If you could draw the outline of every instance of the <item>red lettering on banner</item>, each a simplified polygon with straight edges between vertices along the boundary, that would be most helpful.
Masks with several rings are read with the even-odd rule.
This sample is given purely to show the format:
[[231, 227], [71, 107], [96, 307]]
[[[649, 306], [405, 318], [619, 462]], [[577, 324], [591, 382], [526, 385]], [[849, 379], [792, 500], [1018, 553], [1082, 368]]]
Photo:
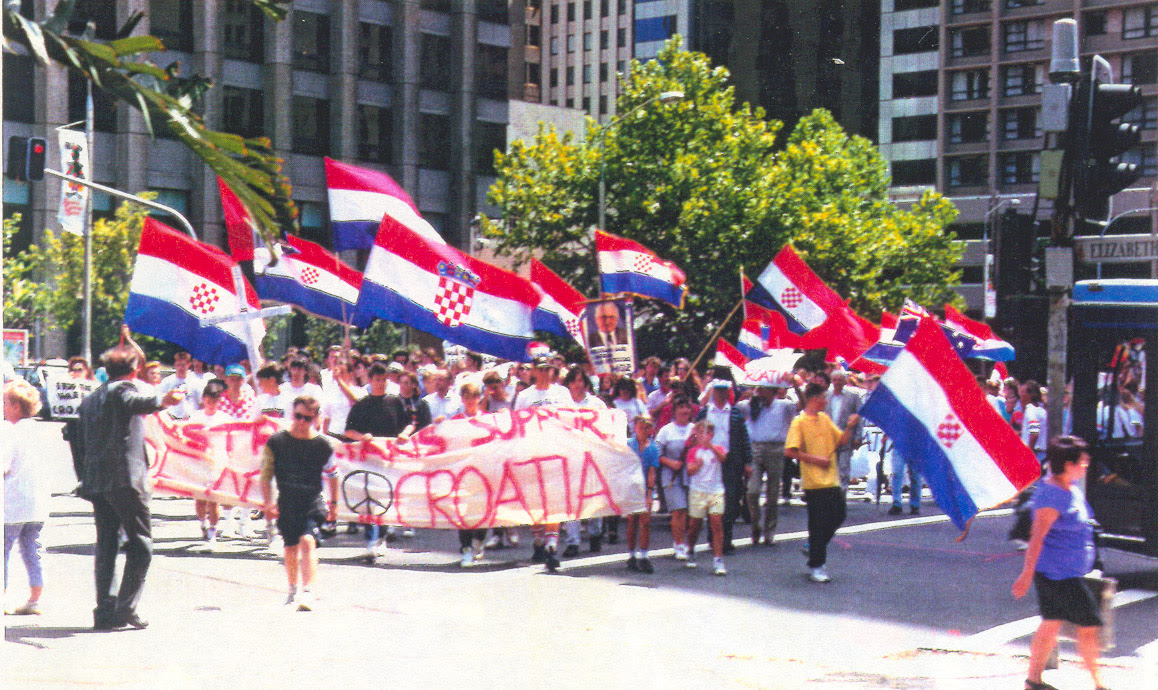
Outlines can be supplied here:
[[[469, 424], [488, 432], [488, 436], [471, 440], [471, 447], [480, 446], [498, 440], [509, 440], [521, 432], [521, 426], [516, 420], [514, 413], [506, 415], [494, 415], [481, 419], [476, 417], [468, 419]], [[505, 430], [497, 424], [497, 419], [507, 418], [510, 422], [510, 427]], [[496, 423], [490, 423], [487, 419], [495, 420]]]
[[[513, 503], [517, 502], [520, 506], [527, 514], [531, 521], [535, 523], [535, 519], [528, 506], [520, 485], [512, 470], [512, 463], [509, 461], [503, 463], [503, 473], [499, 483], [499, 487], [496, 493], [496, 498], [493, 505], [493, 511], [497, 514], [499, 507], [508, 503]], [[514, 493], [512, 498], [504, 498], [504, 492], [508, 484], [512, 488]]]
[[[590, 452], [584, 452], [584, 462], [581, 472], [579, 487], [578, 506], [576, 516], [582, 515], [585, 500], [599, 496], [605, 496], [609, 506], [617, 516], [621, 514], [621, 510], [615, 502], [609, 485], [599, 466], [595, 463]], [[592, 493], [586, 493], [589, 467], [592, 471], [601, 488], [597, 491]]]
[[412, 439], [417, 447], [420, 447], [418, 455], [440, 454], [446, 451], [448, 445], [446, 439], [435, 431], [435, 426], [427, 426], [418, 432]]
[[537, 457], [526, 461], [512, 463], [516, 467], [534, 465], [542, 504], [542, 515], [541, 520], [546, 520], [546, 516], [551, 512], [548, 503], [548, 494], [542, 465], [547, 462], [554, 461], [559, 461], [562, 466], [561, 474], [564, 482], [565, 510], [566, 514], [571, 515], [570, 475], [569, 477], [568, 459], [564, 456], [558, 455]]
[[587, 409], [579, 410], [573, 425], [576, 431], [586, 431], [591, 433], [602, 440], [608, 440], [612, 437], [601, 432], [596, 425], [599, 415], [598, 411]]
[[[472, 466], [468, 466], [459, 472], [455, 478], [454, 487], [454, 502], [455, 512], [458, 519], [456, 524], [462, 529], [477, 529], [490, 519], [492, 498], [491, 487], [485, 475], [479, 470]], [[482, 483], [486, 499], [486, 506], [481, 518], [472, 525], [468, 525], [460, 507], [460, 497], [462, 493], [462, 484], [467, 474], [472, 472], [478, 476]]]
[[[455, 490], [455, 476], [453, 472], [444, 469], [440, 469], [426, 474], [426, 488], [428, 505], [430, 512], [430, 528], [435, 527], [436, 523], [435, 513], [441, 514], [451, 525], [460, 526], [458, 521], [439, 504], [452, 496]], [[449, 489], [446, 493], [436, 496], [433, 490], [433, 483], [440, 475], [447, 475], [450, 479]]]

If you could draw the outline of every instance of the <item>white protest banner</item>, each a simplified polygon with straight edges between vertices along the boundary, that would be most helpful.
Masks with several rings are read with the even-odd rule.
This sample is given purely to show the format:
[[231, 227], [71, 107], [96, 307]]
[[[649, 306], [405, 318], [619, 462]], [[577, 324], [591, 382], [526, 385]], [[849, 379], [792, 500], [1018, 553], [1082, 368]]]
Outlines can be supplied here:
[[[63, 231], [83, 236], [86, 217], [86, 209], [90, 189], [86, 186], [68, 181], [62, 181], [61, 196], [58, 212], [58, 220]], [[90, 179], [90, 155], [84, 131], [60, 129], [58, 135], [61, 160], [61, 168], [66, 174], [86, 180]]]
[[[621, 411], [534, 408], [447, 421], [425, 428], [404, 444], [387, 438], [365, 443], [335, 444], [340, 487], [338, 520], [423, 528], [470, 529], [558, 522], [641, 511], [647, 503], [639, 458], [625, 443], [626, 419]], [[150, 472], [155, 492], [210, 500], [233, 505], [261, 506], [260, 452], [265, 440], [279, 429], [276, 421], [236, 422], [205, 428], [198, 424], [175, 421], [162, 414], [150, 417], [149, 444], [155, 457]]]
[[82, 400], [90, 393], [101, 385], [100, 381], [72, 378], [67, 371], [58, 371], [46, 370], [44, 374], [46, 386], [48, 402], [51, 415], [54, 419], [67, 419], [78, 418], [77, 410]]
[[768, 356], [752, 360], [745, 365], [744, 369], [745, 379], [744, 383], [748, 385], [758, 385], [762, 384], [789, 387], [794, 384], [794, 366], [801, 356], [789, 347], [776, 350], [770, 350]]

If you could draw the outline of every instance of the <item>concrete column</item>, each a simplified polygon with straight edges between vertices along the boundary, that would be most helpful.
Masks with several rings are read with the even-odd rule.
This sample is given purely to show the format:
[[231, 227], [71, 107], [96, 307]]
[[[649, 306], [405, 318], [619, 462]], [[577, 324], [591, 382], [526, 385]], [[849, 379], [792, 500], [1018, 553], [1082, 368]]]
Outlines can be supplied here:
[[397, 181], [413, 196], [417, 197], [418, 183], [419, 97], [420, 83], [420, 3], [416, 0], [403, 0], [394, 4], [392, 30], [394, 51], [395, 103], [393, 110], [395, 159], [400, 177]]
[[330, 81], [331, 123], [331, 148], [333, 156], [347, 159], [356, 158], [358, 151], [356, 94], [359, 63], [359, 29], [357, 0], [348, 0], [347, 2], [333, 3], [330, 18], [330, 27], [332, 54], [332, 65]]
[[[126, 104], [118, 104], [116, 148], [117, 187], [131, 193], [136, 193], [148, 189], [148, 159], [150, 151], [151, 138], [143, 116], [140, 111]], [[133, 12], [142, 12], [145, 16], [138, 27], [138, 31], [148, 32], [148, 21], [149, 5], [148, 0], [116, 0], [118, 26], [122, 25]]]
[[[219, 20], [221, 11], [217, 6], [206, 3], [193, 3], [194, 50], [192, 63], [193, 71], [212, 80], [215, 86], [207, 91], [203, 99], [205, 123], [212, 129], [219, 130], [223, 127], [223, 73], [222, 30]], [[194, 167], [190, 172], [191, 189], [189, 214], [190, 220], [198, 230], [203, 241], [220, 246], [226, 246], [223, 218], [217, 185], [216, 173], [199, 159], [194, 159]]]
[[293, 80], [291, 48], [292, 44], [292, 11], [285, 21], [276, 22], [264, 18], [265, 60], [262, 71], [265, 100], [265, 131], [272, 141], [274, 149], [279, 156], [287, 159], [292, 149], [292, 128]]
[[474, 0], [463, 0], [456, 7], [451, 19], [451, 54], [456, 69], [452, 76], [453, 92], [450, 118], [452, 155], [450, 185], [448, 223], [460, 245], [464, 245], [469, 235], [468, 229], [473, 211], [474, 183], [474, 164], [472, 155], [475, 114], [478, 19]]

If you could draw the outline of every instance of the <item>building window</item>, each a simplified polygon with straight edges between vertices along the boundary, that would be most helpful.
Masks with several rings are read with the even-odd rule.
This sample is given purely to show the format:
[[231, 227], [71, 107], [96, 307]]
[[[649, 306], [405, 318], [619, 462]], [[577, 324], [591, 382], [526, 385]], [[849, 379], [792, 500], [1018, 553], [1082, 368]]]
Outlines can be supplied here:
[[592, 79], [592, 72], [591, 65], [584, 65], [582, 69], [583, 83], [587, 84], [591, 83]]
[[1149, 51], [1124, 56], [1122, 60], [1122, 82], [1138, 85], [1153, 84], [1158, 81], [1158, 53]]
[[599, 95], [599, 115], [606, 115], [608, 112], [608, 99], [606, 95]]
[[600, 31], [600, 49], [605, 50], [609, 49], [609, 31], [605, 29]]
[[1141, 7], [1131, 8], [1124, 11], [1123, 18], [1123, 28], [1122, 35], [1123, 39], [1134, 39], [1146, 37], [1158, 36], [1158, 4]]
[[982, 12], [989, 12], [991, 4], [989, 0], [952, 0], [951, 11], [953, 15], [958, 15]]
[[954, 144], [985, 142], [988, 138], [988, 112], [973, 112], [960, 114], [948, 114], [946, 121], [947, 139]]
[[951, 56], [956, 58], [977, 56], [986, 54], [990, 52], [990, 36], [988, 27], [969, 27], [950, 31], [951, 51]]
[[604, 82], [608, 81], [608, 63], [601, 63], [599, 69], [599, 81]]
[[568, 2], [567, 7], [567, 21], [572, 22], [576, 21], [576, 8], [574, 2]]
[[549, 86], [553, 88], [558, 86], [558, 72], [557, 68], [551, 68], [549, 75]]
[[568, 108], [573, 108], [574, 106], [574, 99], [572, 98], [567, 98], [565, 101], [565, 107]]
[[568, 34], [566, 37], [567, 52], [571, 53], [575, 51], [575, 36], [572, 34]]
[[584, 32], [583, 37], [583, 47], [584, 51], [588, 51], [592, 50], [593, 43], [592, 42], [592, 32]]
[[934, 185], [936, 181], [936, 160], [931, 158], [926, 160], [896, 161], [891, 162], [892, 172], [892, 186], [901, 186]]
[[494, 98], [504, 98], [507, 91], [507, 51], [504, 47], [480, 44], [477, 51], [476, 64], [477, 91], [480, 96]]
[[627, 33], [625, 27], [620, 27], [617, 31], [617, 47], [622, 48], [626, 47], [626, 37]]
[[557, 55], [559, 51], [558, 41], [558, 37], [551, 37], [550, 42], [550, 53], [553, 55]]
[[486, 122], [476, 121], [474, 130], [475, 154], [475, 172], [484, 175], [495, 175], [495, 150], [506, 152], [506, 125]]
[[[5, 52], [2, 57], [3, 63], [3, 119], [17, 122], [30, 123], [35, 121], [35, 100], [33, 91], [34, 77], [34, 57], [27, 55], [16, 55]], [[70, 122], [84, 118], [84, 81], [77, 77], [76, 81], [81, 88], [80, 118], [70, 118]], [[70, 94], [70, 114], [72, 114], [72, 86], [74, 79], [70, 72], [69, 76]], [[99, 89], [94, 86], [94, 109], [96, 93]]]
[[264, 135], [264, 94], [261, 90], [248, 89], [226, 85], [222, 89], [223, 101], [223, 113], [222, 130], [247, 138], [251, 138]]
[[568, 66], [566, 69], [566, 85], [570, 86], [574, 85], [575, 81], [574, 76], [574, 66]]
[[1040, 117], [1040, 109], [1035, 107], [1008, 109], [1000, 111], [1002, 138], [1006, 140], [1020, 140], [1037, 138], [1042, 136]]
[[425, 33], [421, 33], [420, 38], [420, 82], [423, 87], [439, 90], [449, 91], [451, 84], [450, 66], [451, 62], [448, 57], [451, 53], [451, 43], [449, 37]]
[[428, 114], [419, 114], [419, 147], [420, 165], [431, 168], [443, 170], [449, 169], [451, 160], [450, 121], [447, 116]]
[[922, 115], [921, 116], [899, 117], [892, 118], [892, 141], [897, 142], [930, 140], [935, 140], [937, 128], [937, 115]]
[[314, 242], [327, 248], [332, 248], [332, 236], [327, 227], [328, 213], [324, 204], [315, 202], [294, 200], [299, 210], [299, 224], [302, 237], [308, 241]]
[[932, 96], [938, 94], [938, 77], [936, 69], [916, 72], [896, 73], [892, 74], [892, 95], [893, 99], [902, 98]]
[[1085, 36], [1092, 36], [1105, 35], [1107, 31], [1106, 21], [1107, 17], [1105, 11], [1091, 11], [1082, 15], [1082, 31]]
[[608, 17], [610, 12], [610, 0], [601, 0], [601, 17]]
[[1040, 160], [1038, 154], [1033, 152], [1003, 153], [999, 158], [1000, 175], [1003, 184], [1028, 184], [1038, 182], [1040, 171]]
[[329, 101], [294, 95], [292, 104], [293, 110], [293, 150], [297, 153], [317, 155], [329, 154], [330, 142], [330, 110]]
[[1003, 26], [1004, 36], [1004, 50], [1007, 54], [1042, 49], [1044, 45], [1043, 24], [1039, 21], [1017, 21], [1008, 23]]
[[985, 98], [989, 97], [989, 70], [968, 70], [953, 72], [951, 78], [950, 97], [952, 101], [972, 100]]
[[[95, 37], [102, 40], [113, 40], [120, 26], [117, 22], [116, 11], [116, 3], [105, 0], [81, 0], [75, 3], [75, 8], [69, 20], [68, 27], [68, 33], [78, 36], [85, 32], [87, 24], [91, 21], [96, 25]], [[21, 14], [31, 19], [31, 12], [26, 12], [24, 6], [26, 2], [21, 1]], [[54, 6], [58, 3], [48, 3]]]
[[939, 32], [937, 27], [933, 26], [921, 27], [897, 30], [893, 32], [893, 55], [898, 55], [934, 51], [939, 48]]
[[964, 186], [980, 186], [986, 184], [988, 163], [986, 156], [967, 156], [948, 159], [946, 175], [949, 186], [957, 187]]
[[223, 49], [225, 57], [251, 62], [260, 63], [264, 61], [264, 16], [260, 9], [245, 0], [226, 0], [220, 18], [223, 28]]
[[505, 25], [509, 24], [509, 16], [507, 0], [477, 0], [476, 5], [479, 19], [485, 21], [492, 22]]
[[551, 24], [557, 24], [559, 20], [559, 8], [558, 4], [552, 4], [550, 10], [550, 20]]
[[162, 40], [168, 50], [188, 52], [193, 51], [194, 39], [192, 4], [191, 0], [149, 0], [150, 34]]
[[582, 99], [582, 109], [590, 114], [591, 108], [591, 102], [590, 97], [584, 96]]
[[1015, 9], [1023, 7], [1027, 7], [1044, 4], [1044, 0], [1005, 0], [1005, 7], [1008, 9]]
[[293, 68], [324, 73], [329, 73], [330, 51], [329, 16], [309, 12], [293, 11]]
[[1146, 130], [1158, 129], [1158, 99], [1154, 98], [1145, 98], [1138, 107], [1130, 111], [1121, 117], [1122, 123], [1135, 124], [1141, 129]]
[[677, 31], [677, 18], [674, 14], [666, 16], [644, 19], [636, 19], [634, 33], [637, 43], [665, 41], [673, 36]]
[[392, 37], [391, 28], [387, 26], [365, 23], [359, 23], [359, 51], [360, 57], [359, 74], [361, 78], [384, 82], [390, 81], [392, 76]]
[[[94, 110], [94, 130], [104, 132], [117, 132], [117, 100], [103, 89], [94, 85], [92, 90]], [[85, 119], [88, 81], [73, 72], [69, 72], [68, 79], [68, 88], [69, 122], [75, 122]], [[5, 103], [6, 112], [10, 98], [6, 98]], [[8, 75], [6, 70], [4, 79], [7, 83]], [[19, 97], [10, 100], [20, 101]]]
[[627, 0], [617, 0], [617, 12], [620, 16], [626, 14]]
[[357, 108], [358, 123], [358, 157], [362, 160], [388, 164], [392, 162], [393, 138], [393, 123], [391, 110], [375, 106], [359, 104]]
[[15, 256], [25, 252], [33, 243], [33, 228], [30, 201], [30, 190], [29, 183], [6, 178], [2, 180], [3, 190], [3, 216], [6, 220], [19, 213], [21, 217], [15, 235], [11, 238], [11, 243], [6, 249], [5, 254]]
[[451, 9], [451, 0], [420, 0], [420, 8], [440, 12], [449, 12]]
[[626, 62], [622, 60], [616, 62], [616, 68], [617, 74], [622, 75], [626, 74]]
[[530, 46], [537, 47], [541, 45], [541, 28], [537, 25], [529, 25], [527, 28], [527, 45]]
[[593, 9], [592, 0], [584, 0], [583, 7], [583, 15], [585, 20], [592, 19], [593, 15]]
[[527, 63], [526, 68], [525, 83], [537, 86], [541, 85], [541, 64], [537, 63]]
[[1031, 64], [1022, 64], [1020, 65], [1007, 66], [1002, 68], [1002, 94], [1007, 97], [1022, 96], [1040, 93], [1043, 84], [1044, 70], [1043, 66]]

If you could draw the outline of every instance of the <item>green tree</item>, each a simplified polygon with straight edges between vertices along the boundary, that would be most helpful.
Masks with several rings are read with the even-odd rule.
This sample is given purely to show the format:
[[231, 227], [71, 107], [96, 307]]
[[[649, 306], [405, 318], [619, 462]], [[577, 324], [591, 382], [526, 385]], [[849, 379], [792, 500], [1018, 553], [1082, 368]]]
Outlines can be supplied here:
[[[82, 76], [121, 101], [141, 112], [151, 134], [157, 126], [165, 128], [199, 157], [232, 188], [251, 213], [262, 235], [270, 242], [284, 229], [294, 227], [297, 211], [292, 200], [290, 183], [282, 171], [284, 161], [275, 155], [268, 138], [245, 139], [209, 129], [196, 111], [197, 100], [212, 84], [201, 76], [179, 77], [177, 62], [162, 70], [147, 59], [148, 54], [165, 51], [161, 39], [146, 35], [130, 36], [143, 14], [134, 13], [111, 41], [73, 37], [64, 33], [75, 8], [76, 0], [60, 0], [45, 21], [35, 22], [22, 16], [6, 2], [3, 12], [3, 34], [5, 41], [20, 44], [43, 63], [55, 62]], [[280, 20], [285, 17], [290, 0], [247, 0], [272, 18]]]
[[[781, 123], [764, 119], [763, 110], [736, 103], [726, 68], [712, 66], [704, 54], [680, 50], [678, 38], [668, 43], [655, 61], [632, 64], [630, 80], [622, 83], [617, 111], [628, 115], [603, 127], [589, 118], [585, 142], [544, 126], [532, 142], [514, 141], [507, 152], [496, 154], [497, 181], [488, 192], [489, 201], [503, 211], [500, 220], [480, 219], [483, 232], [497, 241], [498, 251], [525, 260], [532, 252], [588, 296], [598, 294], [592, 227], [596, 221], [600, 164], [605, 165], [608, 231], [640, 242], [686, 271], [690, 293], [683, 311], [648, 299], [636, 301], [642, 324], [637, 330], [643, 351], [669, 355], [696, 352], [738, 300], [738, 271], [758, 274], [782, 245], [791, 241], [814, 270], [866, 317], [876, 318], [882, 308], [895, 308], [908, 296], [934, 304], [952, 298], [959, 244], [944, 229], [956, 212], [940, 195], [929, 194], [908, 211], [889, 202], [887, 166], [869, 140], [847, 135], [825, 110], [803, 117], [781, 150], [776, 145]], [[655, 101], [661, 92], [679, 89], [686, 94], [682, 101], [666, 104]]]
[[3, 220], [3, 254], [4, 260], [3, 283], [3, 323], [6, 328], [34, 330], [37, 311], [35, 300], [38, 284], [29, 279], [30, 272], [25, 255], [12, 255], [11, 244], [19, 229], [22, 214], [15, 214], [11, 217]]

